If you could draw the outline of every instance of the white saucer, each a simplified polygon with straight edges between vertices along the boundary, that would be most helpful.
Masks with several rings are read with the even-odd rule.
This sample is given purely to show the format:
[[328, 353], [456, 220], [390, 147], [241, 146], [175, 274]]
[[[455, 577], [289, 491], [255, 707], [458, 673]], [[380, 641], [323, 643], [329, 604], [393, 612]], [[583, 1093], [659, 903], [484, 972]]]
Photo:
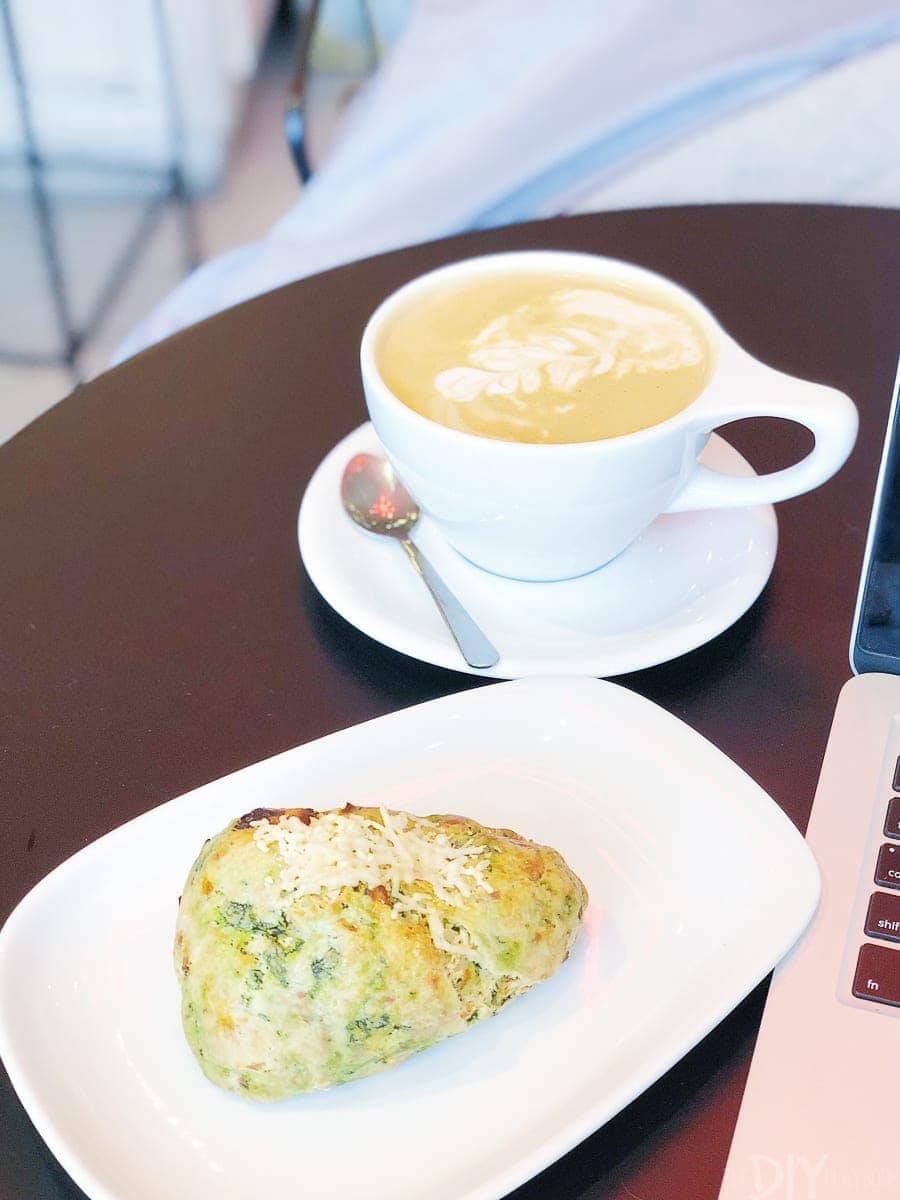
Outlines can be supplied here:
[[[480, 570], [454, 551], [427, 517], [423, 517], [413, 538], [501, 652], [497, 666], [483, 671], [466, 666], [426, 590], [398, 546], [389, 539], [360, 530], [342, 510], [338, 487], [345, 462], [357, 452], [382, 452], [374, 430], [368, 422], [343, 439], [318, 466], [303, 497], [298, 520], [299, 547], [308, 575], [327, 602], [350, 623], [381, 643], [423, 661], [454, 670], [500, 678], [568, 674], [607, 677], [653, 666], [699, 647], [732, 625], [756, 599], [771, 574], [777, 547], [777, 522], [771, 506], [662, 515], [619, 557], [600, 570], [576, 580], [551, 583], [530, 583], [506, 579]], [[754, 469], [723, 439], [714, 434], [701, 458], [706, 465], [731, 473], [752, 474]]]

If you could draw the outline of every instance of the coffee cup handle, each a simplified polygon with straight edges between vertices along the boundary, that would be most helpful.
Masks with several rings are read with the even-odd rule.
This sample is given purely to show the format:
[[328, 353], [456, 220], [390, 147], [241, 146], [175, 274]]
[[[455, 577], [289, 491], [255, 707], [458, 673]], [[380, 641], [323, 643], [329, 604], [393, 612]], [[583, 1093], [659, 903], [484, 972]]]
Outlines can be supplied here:
[[[787, 419], [805, 425], [814, 435], [815, 445], [808, 455], [793, 466], [760, 476], [738, 476], [714, 470], [697, 463], [684, 485], [665, 511], [677, 512], [724, 507], [739, 507], [777, 502], [812, 490], [826, 481], [844, 464], [854, 445], [858, 427], [858, 412], [849, 397], [833, 388], [800, 380], [769, 368], [761, 368], [753, 375], [751, 388], [747, 388], [746, 377], [736, 399], [733, 392], [726, 399], [702, 398], [694, 406], [698, 455], [715, 427], [746, 417], [771, 417]], [[746, 398], [741, 398], [740, 391], [747, 391]]]

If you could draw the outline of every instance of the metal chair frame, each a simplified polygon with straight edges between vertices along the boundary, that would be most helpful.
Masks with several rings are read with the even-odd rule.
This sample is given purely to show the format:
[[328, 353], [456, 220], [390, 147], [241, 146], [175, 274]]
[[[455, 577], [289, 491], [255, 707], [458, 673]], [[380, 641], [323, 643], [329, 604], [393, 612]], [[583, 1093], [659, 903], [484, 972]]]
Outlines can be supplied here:
[[41, 152], [33, 120], [30, 95], [9, 2], [0, 2], [0, 11], [10, 61], [17, 108], [22, 132], [30, 200], [38, 231], [42, 258], [61, 347], [59, 353], [35, 354], [0, 346], [0, 358], [23, 365], [67, 367], [76, 386], [84, 381], [78, 364], [79, 352], [96, 331], [123, 288], [168, 204], [174, 203], [178, 215], [186, 268], [191, 270], [200, 259], [192, 206], [183, 168], [184, 129], [162, 0], [151, 0], [166, 110], [167, 132], [170, 149], [170, 163], [162, 172], [89, 159], [56, 159], [53, 165], [133, 177], [160, 179], [160, 188], [146, 199], [134, 231], [115, 260], [84, 323], [75, 321], [63, 266], [54, 208], [46, 178], [51, 165]]
[[[301, 183], [306, 184], [313, 174], [308, 152], [308, 82], [311, 71], [311, 55], [320, 16], [324, 0], [312, 0], [298, 37], [293, 72], [287, 94], [284, 121], [285, 133]], [[378, 45], [374, 23], [368, 0], [359, 0], [360, 11], [369, 55], [369, 69], [373, 71], [379, 60]]]

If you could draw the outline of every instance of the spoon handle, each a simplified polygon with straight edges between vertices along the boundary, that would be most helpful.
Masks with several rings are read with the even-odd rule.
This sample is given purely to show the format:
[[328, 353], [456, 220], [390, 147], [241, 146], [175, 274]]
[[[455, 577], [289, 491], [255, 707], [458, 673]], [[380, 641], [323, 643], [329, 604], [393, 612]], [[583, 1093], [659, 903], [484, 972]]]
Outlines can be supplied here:
[[428, 588], [447, 626], [467, 663], [475, 668], [487, 668], [497, 664], [500, 654], [467, 612], [441, 577], [421, 552], [409, 538], [402, 538], [401, 543], [407, 555]]

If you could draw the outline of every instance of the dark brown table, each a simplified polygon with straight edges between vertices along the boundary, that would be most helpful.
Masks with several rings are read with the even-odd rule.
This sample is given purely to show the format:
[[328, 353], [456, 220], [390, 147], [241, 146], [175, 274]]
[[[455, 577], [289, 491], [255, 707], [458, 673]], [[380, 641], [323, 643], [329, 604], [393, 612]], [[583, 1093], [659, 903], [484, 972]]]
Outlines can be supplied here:
[[[290, 286], [206, 321], [81, 388], [0, 449], [0, 683], [3, 713], [0, 746], [0, 920], [49, 869], [106, 831], [181, 792], [297, 743], [479, 681], [418, 663], [376, 644], [345, 623], [318, 597], [299, 563], [294, 526], [301, 492], [322, 455], [365, 416], [357, 368], [357, 345], [366, 316], [387, 292], [421, 271], [472, 253], [524, 247], [560, 247], [617, 255], [660, 270], [696, 292], [749, 351], [785, 371], [835, 385], [855, 398], [862, 416], [858, 446], [843, 472], [817, 492], [779, 505], [781, 544], [772, 579], [758, 602], [733, 628], [689, 656], [620, 681], [676, 713], [738, 761], [804, 828], [838, 690], [848, 676], [848, 634], [900, 334], [900, 212], [867, 209], [731, 205], [606, 214], [474, 233], [354, 264]], [[516, 1193], [517, 1200], [712, 1200], [717, 1194], [763, 1001], [760, 988], [679, 1065], [596, 1135]], [[0, 1072], [0, 1198], [52, 1200], [81, 1194], [56, 1165]], [[797, 428], [757, 420], [728, 434], [759, 469], [785, 465], [807, 448]]]

